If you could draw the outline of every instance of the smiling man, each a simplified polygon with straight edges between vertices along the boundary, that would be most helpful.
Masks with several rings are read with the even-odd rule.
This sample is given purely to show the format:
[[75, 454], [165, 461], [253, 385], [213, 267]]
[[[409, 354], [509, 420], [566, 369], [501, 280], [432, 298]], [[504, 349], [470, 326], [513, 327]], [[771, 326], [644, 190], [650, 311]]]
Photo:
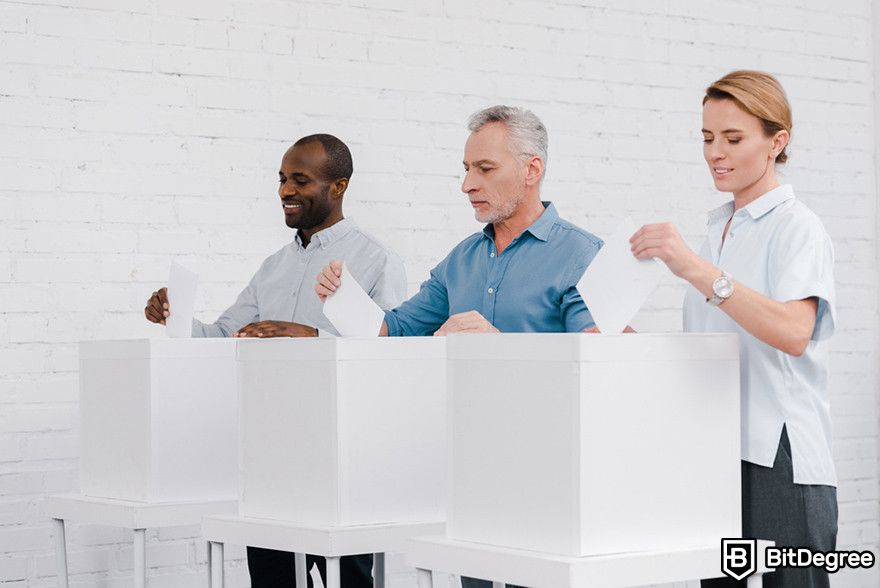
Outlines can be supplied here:
[[[396, 336], [441, 335], [457, 332], [578, 332], [594, 326], [592, 318], [576, 288], [577, 282], [602, 245], [598, 238], [560, 217], [552, 203], [541, 201], [540, 190], [547, 159], [547, 132], [542, 122], [529, 110], [507, 106], [496, 106], [476, 112], [469, 120], [468, 128], [471, 132], [464, 149], [465, 176], [461, 188], [475, 212], [476, 220], [486, 224], [483, 230], [463, 240], [430, 273], [417, 294], [398, 307], [386, 312], [380, 335]], [[337, 260], [323, 268], [315, 288], [322, 300], [333, 294], [340, 281], [341, 262]]]
[[[341, 140], [329, 134], [316, 134], [299, 139], [284, 155], [279, 173], [279, 197], [287, 226], [297, 230], [293, 241], [266, 259], [236, 301], [214, 323], [206, 324], [194, 319], [192, 331], [193, 337], [300, 337], [317, 336], [318, 330], [338, 334], [322, 313], [322, 305], [314, 291], [314, 275], [333, 258], [345, 258], [352, 274], [381, 308], [393, 308], [404, 299], [406, 291], [405, 271], [401, 259], [343, 216], [342, 203], [353, 169], [350, 151]], [[253, 588], [294, 587], [294, 554], [248, 547], [248, 560]], [[372, 586], [372, 555], [342, 557], [340, 568], [342, 585], [348, 588]], [[145, 308], [145, 315], [151, 322], [163, 324], [173, 309], [169, 309], [166, 288], [153, 293]], [[324, 574], [324, 558], [309, 556], [309, 569], [314, 561]]]

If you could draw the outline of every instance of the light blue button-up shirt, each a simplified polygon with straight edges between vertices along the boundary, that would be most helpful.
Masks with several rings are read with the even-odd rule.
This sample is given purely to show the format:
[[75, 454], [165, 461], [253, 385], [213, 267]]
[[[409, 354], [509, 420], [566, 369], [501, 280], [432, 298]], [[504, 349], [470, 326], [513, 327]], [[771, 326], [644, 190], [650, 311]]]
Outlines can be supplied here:
[[360, 229], [348, 218], [314, 234], [305, 248], [298, 233], [293, 241], [266, 259], [235, 302], [211, 325], [194, 319], [192, 333], [194, 337], [227, 337], [250, 323], [266, 320], [294, 322], [318, 328], [320, 333], [339, 334], [323, 314], [323, 306], [315, 291], [315, 278], [330, 261], [338, 259], [344, 260], [352, 275], [376, 303], [383, 309], [393, 308], [406, 298], [406, 282], [404, 265], [399, 257]]
[[[828, 340], [835, 328], [835, 289], [833, 273], [834, 254], [831, 240], [819, 218], [802, 203], [797, 201], [790, 185], [783, 185], [761, 196], [735, 213], [733, 201], [709, 213], [708, 234], [700, 255], [731, 275], [737, 281], [772, 299], [782, 302], [817, 297], [819, 302], [812, 339], [801, 356], [795, 357], [762, 342], [743, 329], [720, 308], [707, 304], [705, 296], [692, 287], [688, 288], [684, 304], [684, 330], [699, 332], [735, 332], [740, 336], [741, 380], [742, 460], [772, 468], [784, 424], [791, 444], [794, 482], [804, 484], [837, 485], [831, 446], [832, 436], [827, 386], [828, 374]], [[731, 223], [722, 246], [722, 234], [729, 218]]]
[[389, 336], [410, 336], [431, 335], [453, 314], [475, 310], [502, 332], [576, 332], [593, 325], [593, 320], [575, 286], [603, 243], [599, 238], [561, 218], [552, 203], [544, 202], [545, 210], [539, 218], [508, 245], [499, 255], [496, 251], [492, 224], [462, 241], [430, 273], [429, 279], [422, 284], [418, 293], [397, 308], [385, 313]]

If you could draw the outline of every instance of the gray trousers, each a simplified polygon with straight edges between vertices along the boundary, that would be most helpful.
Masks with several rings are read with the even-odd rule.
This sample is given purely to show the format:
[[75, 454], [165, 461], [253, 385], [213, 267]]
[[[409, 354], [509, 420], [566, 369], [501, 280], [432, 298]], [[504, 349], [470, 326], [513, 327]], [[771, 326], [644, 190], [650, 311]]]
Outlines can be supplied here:
[[[836, 549], [838, 511], [836, 487], [821, 485], [794, 484], [790, 443], [784, 427], [773, 466], [769, 468], [742, 461], [742, 510], [743, 537], [773, 540], [777, 546], [807, 547], [815, 551], [829, 551]], [[816, 588], [829, 586], [828, 572], [820, 568], [778, 568], [775, 572], [764, 575], [764, 588]], [[745, 587], [746, 581], [737, 582], [726, 577], [702, 581], [702, 588]]]

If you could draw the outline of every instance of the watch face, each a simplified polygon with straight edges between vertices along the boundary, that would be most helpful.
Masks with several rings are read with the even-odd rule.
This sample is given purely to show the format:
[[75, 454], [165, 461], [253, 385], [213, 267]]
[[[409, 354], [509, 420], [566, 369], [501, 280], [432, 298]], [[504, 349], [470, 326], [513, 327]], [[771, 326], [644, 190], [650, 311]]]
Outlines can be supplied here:
[[730, 296], [733, 292], [733, 284], [731, 280], [726, 277], [722, 276], [715, 281], [713, 285], [713, 290], [716, 295], [721, 298], [726, 298]]

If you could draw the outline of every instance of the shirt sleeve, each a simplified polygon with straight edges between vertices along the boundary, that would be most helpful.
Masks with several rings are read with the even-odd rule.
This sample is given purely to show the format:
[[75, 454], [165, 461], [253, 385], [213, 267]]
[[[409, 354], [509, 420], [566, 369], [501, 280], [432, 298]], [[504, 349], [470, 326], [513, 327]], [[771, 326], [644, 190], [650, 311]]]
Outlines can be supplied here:
[[400, 257], [389, 251], [384, 261], [383, 267], [380, 268], [376, 282], [368, 293], [380, 308], [387, 311], [400, 305], [406, 298], [406, 274], [404, 264]]
[[566, 332], [579, 332], [595, 325], [592, 315], [582, 298], [576, 286], [588, 266], [592, 261], [604, 243], [600, 240], [596, 242], [591, 242], [585, 250], [584, 255], [571, 266], [565, 276], [562, 286], [563, 291], [560, 304], [560, 310], [563, 324]]
[[214, 323], [205, 323], [193, 318], [192, 337], [229, 337], [244, 326], [259, 320], [259, 309], [257, 301], [257, 284], [260, 273], [259, 270], [246, 287], [242, 290], [234, 304], [225, 310]]
[[412, 297], [404, 302], [400, 306], [384, 313], [389, 336], [424, 336], [433, 334], [449, 318], [449, 304], [446, 280], [446, 266], [448, 261], [448, 257], [431, 270], [429, 279], [422, 283], [419, 291]]
[[812, 339], [816, 341], [827, 339], [833, 334], [836, 322], [835, 295], [835, 287], [833, 274], [834, 256], [833, 245], [830, 238], [818, 218], [811, 217], [792, 222], [777, 232], [769, 254], [768, 267], [771, 298], [783, 302], [816, 297], [819, 301]]

